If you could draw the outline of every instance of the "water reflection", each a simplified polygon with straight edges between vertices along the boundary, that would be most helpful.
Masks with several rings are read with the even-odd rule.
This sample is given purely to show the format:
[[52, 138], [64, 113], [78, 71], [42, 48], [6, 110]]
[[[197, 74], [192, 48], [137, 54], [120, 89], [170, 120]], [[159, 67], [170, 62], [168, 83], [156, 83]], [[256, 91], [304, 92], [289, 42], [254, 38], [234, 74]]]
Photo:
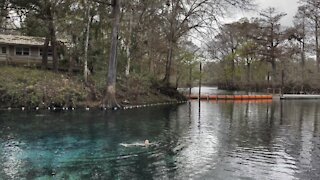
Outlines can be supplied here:
[[[191, 179], [244, 179], [248, 178], [259, 179], [314, 179], [320, 178], [320, 172], [319, 105], [320, 101], [306, 101], [212, 101], [194, 101], [178, 106], [167, 106], [126, 111], [110, 112], [82, 112], [58, 113], [40, 112], [42, 113], [0, 112], [0, 179], [31, 179], [38, 178], [47, 179], [53, 177], [57, 179]], [[146, 138], [158, 145], [147, 147], [122, 147], [119, 143], [128, 143], [143, 142]]]

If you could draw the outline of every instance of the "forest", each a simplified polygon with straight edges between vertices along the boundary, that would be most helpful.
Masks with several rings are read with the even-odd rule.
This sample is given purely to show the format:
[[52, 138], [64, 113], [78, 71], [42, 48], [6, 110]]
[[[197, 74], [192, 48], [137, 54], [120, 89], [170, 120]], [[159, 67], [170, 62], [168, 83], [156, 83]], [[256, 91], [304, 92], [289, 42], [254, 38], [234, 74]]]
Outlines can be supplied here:
[[300, 0], [300, 5], [292, 23], [292, 27], [285, 27], [280, 22], [286, 14], [278, 11], [274, 8], [270, 7], [260, 12], [260, 16], [249, 19], [244, 18], [232, 23], [224, 24], [219, 28], [219, 32], [209, 44], [208, 49], [214, 62], [208, 64], [207, 71], [213, 79], [208, 82], [216, 83], [225, 88], [236, 89], [263, 90], [269, 88], [281, 90], [285, 93], [315, 93], [319, 92], [320, 84], [319, 74], [320, 70], [319, 37], [319, 14], [320, 2], [315, 0]]
[[[144, 87], [153, 88], [166, 94], [173, 94], [178, 87], [187, 87], [197, 85], [200, 78], [205, 85], [215, 85], [225, 89], [238, 89], [256, 91], [264, 91], [269, 88], [280, 89], [285, 92], [314, 93], [320, 89], [320, 82], [319, 75], [320, 69], [319, 34], [320, 3], [316, 0], [300, 0], [300, 6], [294, 20], [292, 27], [285, 27], [279, 22], [286, 14], [278, 11], [272, 7], [262, 10], [258, 17], [244, 18], [233, 22], [225, 23], [223, 19], [238, 10], [251, 11], [257, 8], [253, 1], [247, 0], [165, 0], [135, 0], [129, 1], [109, 0], [0, 0], [1, 33], [45, 37], [41, 68], [45, 70], [49, 68], [47, 53], [50, 44], [52, 48], [52, 66], [49, 70], [60, 74], [62, 68], [71, 76], [77, 76], [89, 90], [93, 99], [102, 99], [102, 105], [106, 107], [118, 106], [117, 96], [126, 96], [127, 90], [144, 91]], [[64, 48], [57, 42], [59, 38], [67, 39], [69, 43], [68, 48]], [[126, 87], [122, 93], [117, 90]]]

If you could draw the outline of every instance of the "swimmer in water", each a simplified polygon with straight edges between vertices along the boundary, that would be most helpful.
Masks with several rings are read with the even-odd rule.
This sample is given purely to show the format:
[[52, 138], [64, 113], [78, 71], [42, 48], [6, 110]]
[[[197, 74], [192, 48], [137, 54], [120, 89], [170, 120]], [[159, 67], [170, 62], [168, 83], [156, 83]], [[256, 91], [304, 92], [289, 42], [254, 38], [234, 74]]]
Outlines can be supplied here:
[[143, 142], [145, 143], [134, 143], [128, 144], [124, 143], [120, 143], [121, 146], [128, 147], [139, 146], [143, 146], [147, 147], [153, 144], [154, 143], [149, 143], [151, 142], [147, 139]]
[[149, 146], [150, 144], [149, 140], [147, 138], [144, 142], [145, 147], [146, 146]]

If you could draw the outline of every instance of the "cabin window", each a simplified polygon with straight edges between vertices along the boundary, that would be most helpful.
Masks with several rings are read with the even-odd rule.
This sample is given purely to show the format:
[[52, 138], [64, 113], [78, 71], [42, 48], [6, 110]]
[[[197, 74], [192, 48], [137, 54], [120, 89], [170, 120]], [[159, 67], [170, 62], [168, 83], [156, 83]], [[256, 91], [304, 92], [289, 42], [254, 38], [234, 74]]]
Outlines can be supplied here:
[[22, 50], [23, 52], [22, 48], [18, 47], [16, 49], [16, 55], [22, 55], [23, 54]]
[[6, 47], [2, 47], [1, 50], [2, 54], [6, 54], [7, 52], [7, 51]]
[[[48, 56], [52, 56], [53, 54], [52, 49], [48, 49], [48, 54], [47, 52]], [[39, 49], [40, 55], [41, 56], [43, 55], [42, 51], [43, 53], [43, 49], [41, 48]]]
[[30, 48], [28, 48], [16, 47], [16, 55], [21, 56], [29, 56], [30, 54]]

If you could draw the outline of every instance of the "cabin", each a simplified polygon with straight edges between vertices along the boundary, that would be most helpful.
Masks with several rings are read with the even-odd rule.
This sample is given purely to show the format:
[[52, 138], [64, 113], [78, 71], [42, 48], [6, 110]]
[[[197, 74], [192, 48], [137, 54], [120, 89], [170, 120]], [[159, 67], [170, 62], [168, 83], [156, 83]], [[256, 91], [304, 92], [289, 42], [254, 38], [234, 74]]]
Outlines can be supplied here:
[[[41, 64], [42, 60], [42, 50], [44, 46], [45, 41], [44, 37], [23, 36], [15, 35], [8, 35], [0, 34], [0, 61], [1, 63], [10, 64], [21, 64], [29, 66], [37, 65]], [[52, 64], [52, 51], [50, 43], [49, 42], [48, 55], [48, 65]], [[68, 44], [67, 40], [58, 39], [57, 42], [58, 40], [59, 45], [63, 45], [68, 48]]]

